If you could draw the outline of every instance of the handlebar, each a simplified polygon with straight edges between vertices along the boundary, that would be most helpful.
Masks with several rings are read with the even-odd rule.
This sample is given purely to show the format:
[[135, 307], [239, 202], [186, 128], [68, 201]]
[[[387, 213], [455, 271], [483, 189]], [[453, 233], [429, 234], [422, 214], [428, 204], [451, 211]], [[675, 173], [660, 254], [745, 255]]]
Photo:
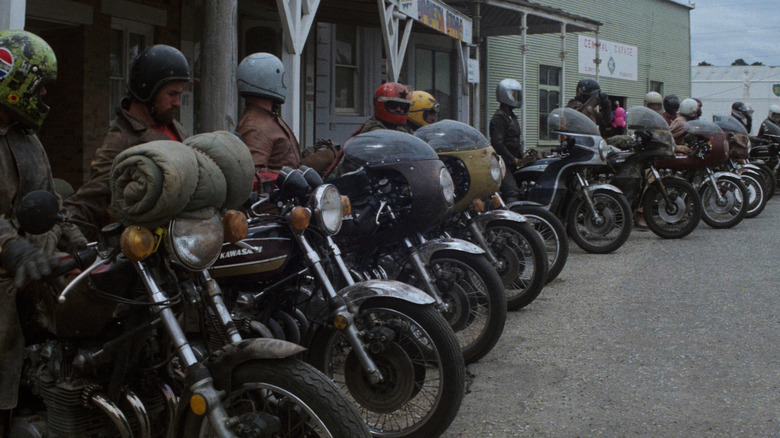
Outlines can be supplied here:
[[77, 268], [82, 270], [86, 269], [93, 264], [97, 257], [98, 252], [96, 247], [90, 247], [81, 251], [74, 253], [58, 262], [55, 266], [52, 267], [51, 277], [58, 277], [65, 274], [70, 271]]

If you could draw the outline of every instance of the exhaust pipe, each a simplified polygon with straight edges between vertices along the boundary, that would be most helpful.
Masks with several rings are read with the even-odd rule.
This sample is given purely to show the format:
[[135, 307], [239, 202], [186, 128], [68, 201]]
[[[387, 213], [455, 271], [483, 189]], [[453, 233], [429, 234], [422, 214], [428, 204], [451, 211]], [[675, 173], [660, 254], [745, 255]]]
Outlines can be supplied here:
[[133, 438], [133, 433], [127, 418], [121, 410], [103, 394], [96, 393], [91, 395], [89, 399], [92, 404], [103, 412], [110, 419], [117, 429], [121, 438]]

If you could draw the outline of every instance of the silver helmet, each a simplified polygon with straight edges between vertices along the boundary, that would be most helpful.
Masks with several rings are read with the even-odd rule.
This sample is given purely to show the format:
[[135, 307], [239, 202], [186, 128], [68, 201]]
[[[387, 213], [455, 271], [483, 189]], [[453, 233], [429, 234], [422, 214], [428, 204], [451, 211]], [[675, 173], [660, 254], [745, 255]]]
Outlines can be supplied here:
[[769, 108], [768, 117], [772, 122], [776, 123], [780, 123], [780, 105], [776, 104], [772, 104]]
[[243, 96], [246, 95], [264, 97], [283, 103], [285, 102], [287, 93], [287, 88], [284, 81], [284, 67], [281, 60], [272, 54], [260, 52], [252, 54], [243, 59], [239, 65], [237, 71], [237, 85], [239, 94]]
[[518, 108], [522, 106], [522, 86], [517, 80], [511, 79], [504, 79], [496, 86], [496, 100], [500, 103], [508, 105], [514, 108]]
[[679, 114], [691, 118], [696, 116], [698, 112], [698, 103], [694, 99], [690, 98], [686, 98], [680, 103]]

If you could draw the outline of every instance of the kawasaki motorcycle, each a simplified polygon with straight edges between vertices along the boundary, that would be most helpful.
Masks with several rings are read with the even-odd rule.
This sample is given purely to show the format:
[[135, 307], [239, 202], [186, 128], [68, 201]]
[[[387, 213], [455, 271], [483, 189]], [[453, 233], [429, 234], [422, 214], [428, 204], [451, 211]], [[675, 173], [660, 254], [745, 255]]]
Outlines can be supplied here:
[[[223, 216], [214, 211], [207, 219], [173, 219], [154, 231], [141, 226], [109, 225], [101, 230], [99, 241], [57, 265], [48, 282], [38, 281], [19, 294], [49, 317], [45, 319], [27, 318], [25, 355], [19, 406], [14, 412], [11, 437], [208, 437], [285, 436], [303, 437], [370, 436], [359, 414], [330, 380], [313, 367], [294, 358], [305, 349], [289, 342], [270, 339], [242, 339], [223, 301], [222, 292], [206, 270], [219, 255], [224, 236], [238, 241], [246, 231], [246, 216], [231, 210]], [[26, 196], [19, 209], [19, 222], [27, 233], [42, 233], [54, 226], [58, 208], [56, 197], [46, 192], [34, 192]], [[64, 286], [63, 276], [72, 280]]]
[[518, 185], [521, 200], [544, 206], [566, 223], [568, 233], [579, 247], [590, 253], [611, 253], [624, 244], [630, 234], [632, 226], [631, 207], [620, 189], [610, 184], [590, 184], [589, 173], [603, 168], [606, 164], [607, 144], [600, 136], [599, 129], [590, 118], [570, 108], [557, 108], [547, 118], [551, 132], [563, 136], [560, 146], [553, 150], [554, 157], [537, 160], [515, 171], [514, 176]]
[[765, 119], [762, 123], [760, 131], [761, 137], [753, 137], [752, 140], [756, 140], [756, 144], [753, 144], [749, 152], [750, 159], [752, 163], [760, 162], [758, 166], [774, 176], [775, 186], [778, 176], [780, 176], [780, 127], [769, 119]]
[[414, 135], [431, 145], [452, 176], [455, 189], [455, 202], [450, 217], [439, 227], [428, 233], [433, 236], [445, 234], [472, 242], [484, 249], [487, 257], [500, 276], [505, 288], [508, 310], [517, 310], [531, 303], [540, 293], [544, 285], [547, 272], [547, 252], [541, 237], [524, 217], [506, 208], [487, 210], [485, 200], [491, 202], [493, 197], [500, 197], [497, 192], [505, 172], [500, 158], [480, 132], [465, 124], [450, 120], [444, 120], [418, 129]]
[[[225, 292], [235, 324], [243, 335], [287, 340], [307, 347], [305, 359], [329, 376], [357, 408], [374, 436], [423, 437], [441, 435], [455, 418], [465, 392], [465, 366], [455, 334], [434, 306], [434, 300], [422, 291], [401, 282], [386, 280], [354, 281], [332, 237], [341, 229], [343, 214], [349, 214], [349, 203], [332, 184], [325, 184], [311, 168], [296, 169], [284, 168], [276, 180], [277, 189], [252, 205], [249, 231], [246, 238], [238, 242], [225, 244], [219, 259], [210, 270]], [[332, 280], [344, 279], [345, 287], [338, 289]], [[275, 207], [271, 213], [268, 204]]]
[[485, 250], [470, 242], [445, 236], [423, 236], [448, 218], [454, 201], [454, 185], [450, 174], [430, 145], [415, 136], [392, 130], [378, 130], [354, 136], [343, 147], [344, 155], [339, 167], [341, 176], [331, 181], [353, 202], [352, 214], [345, 220], [342, 229], [334, 238], [343, 249], [344, 259], [357, 280], [395, 279], [420, 288], [430, 296], [455, 332], [467, 364], [486, 355], [499, 339], [505, 323], [507, 304], [502, 281], [486, 256]]
[[662, 176], [654, 164], [657, 160], [674, 157], [674, 140], [664, 119], [657, 112], [645, 107], [638, 106], [628, 109], [626, 121], [628, 129], [633, 130], [635, 139], [627, 150], [613, 150], [607, 155], [608, 169], [607, 180], [623, 191], [635, 211], [641, 207], [648, 227], [653, 232], [663, 238], [681, 238], [692, 232], [700, 221], [702, 213], [701, 199], [696, 189], [685, 179], [671, 175]]

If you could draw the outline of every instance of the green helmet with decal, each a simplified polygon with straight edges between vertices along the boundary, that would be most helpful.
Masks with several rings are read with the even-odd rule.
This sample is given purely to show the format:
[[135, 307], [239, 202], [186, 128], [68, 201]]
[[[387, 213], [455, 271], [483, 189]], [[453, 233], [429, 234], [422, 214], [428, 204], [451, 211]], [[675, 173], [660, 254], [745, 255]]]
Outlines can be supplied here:
[[41, 88], [46, 81], [57, 79], [57, 64], [56, 57], [52, 49], [43, 39], [32, 33], [20, 30], [1, 30], [0, 35], [0, 105], [26, 126], [36, 130], [40, 128], [49, 111], [49, 107], [43, 103], [40, 94]]

